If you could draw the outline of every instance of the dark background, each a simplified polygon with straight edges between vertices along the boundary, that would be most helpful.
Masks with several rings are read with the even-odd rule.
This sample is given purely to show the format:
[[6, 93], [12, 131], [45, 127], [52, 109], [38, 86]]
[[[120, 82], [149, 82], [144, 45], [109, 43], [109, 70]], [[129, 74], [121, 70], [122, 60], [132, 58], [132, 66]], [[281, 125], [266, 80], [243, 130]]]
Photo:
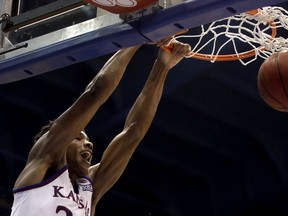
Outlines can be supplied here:
[[[269, 215], [279, 216], [288, 214], [288, 136], [287, 132], [288, 120], [287, 113], [277, 111], [266, 105], [260, 96], [257, 87], [257, 72], [264, 59], [259, 59], [245, 67], [237, 61], [212, 63], [193, 59], [185, 59], [172, 70], [168, 76], [159, 108], [150, 129], [133, 156], [124, 174], [112, 189], [101, 200], [96, 211], [98, 216], [114, 216], [118, 215], [149, 216], [225, 216]], [[17, 177], [24, 165], [35, 135], [48, 120], [55, 118], [73, 103], [82, 92], [86, 86], [112, 54], [108, 54], [94, 59], [34, 77], [0, 86], [0, 134], [1, 138], [0, 147], [0, 215], [9, 216], [13, 199], [12, 188]], [[87, 133], [94, 144], [95, 153], [94, 162], [98, 161], [107, 144], [121, 131], [127, 114], [143, 85], [157, 55], [157, 48], [145, 44], [135, 55], [118, 87], [88, 126]]]

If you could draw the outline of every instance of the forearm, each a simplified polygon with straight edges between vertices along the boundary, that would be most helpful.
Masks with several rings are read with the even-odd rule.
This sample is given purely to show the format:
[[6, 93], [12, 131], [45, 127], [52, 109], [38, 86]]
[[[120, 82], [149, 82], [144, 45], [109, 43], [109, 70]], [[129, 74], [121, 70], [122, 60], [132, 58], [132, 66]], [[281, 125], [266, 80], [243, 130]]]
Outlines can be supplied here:
[[154, 64], [150, 74], [147, 80], [141, 93], [136, 100], [128, 115], [125, 124], [124, 128], [128, 127], [133, 124], [137, 124], [136, 128], [140, 131], [141, 136], [144, 136], [148, 129], [155, 115], [163, 90], [165, 80], [169, 70], [165, 64], [158, 60], [156, 60]]
[[128, 64], [140, 46], [136, 46], [129, 48], [121, 50], [120, 50], [113, 55], [106, 63], [99, 72], [90, 83], [86, 86], [86, 91], [91, 91], [94, 93], [97, 89], [97, 93], [99, 97], [104, 99], [104, 101], [110, 96], [115, 89], [119, 83], [123, 75]]
[[162, 93], [165, 80], [169, 70], [179, 63], [187, 53], [191, 52], [191, 48], [188, 44], [184, 44], [174, 40], [172, 53], [170, 54], [161, 49], [160, 49], [158, 54], [157, 59], [154, 64], [151, 72], [142, 91], [129, 113], [125, 123], [125, 129], [136, 123], [140, 126], [135, 128], [144, 136], [148, 129], [153, 119], [157, 109]]

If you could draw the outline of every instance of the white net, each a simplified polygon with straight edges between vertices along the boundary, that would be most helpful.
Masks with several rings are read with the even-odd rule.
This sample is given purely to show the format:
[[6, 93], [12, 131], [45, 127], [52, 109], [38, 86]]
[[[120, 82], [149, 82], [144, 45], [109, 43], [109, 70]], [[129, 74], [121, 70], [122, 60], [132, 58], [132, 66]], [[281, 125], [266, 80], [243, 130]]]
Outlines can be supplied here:
[[280, 7], [269, 7], [271, 6], [259, 9], [254, 13], [251, 12], [243, 13], [223, 19], [215, 21], [208, 25], [201, 25], [199, 31], [195, 34], [178, 35], [174, 38], [180, 41], [188, 38], [191, 44], [191, 37], [195, 43], [192, 45], [192, 51], [189, 57], [196, 58], [203, 60], [208, 60], [212, 62], [219, 61], [226, 61], [239, 60], [244, 66], [254, 61], [259, 57], [265, 59], [275, 52], [283, 51], [288, 49], [288, 40], [281, 36], [280, 32], [288, 34], [288, 12], [284, 9]]

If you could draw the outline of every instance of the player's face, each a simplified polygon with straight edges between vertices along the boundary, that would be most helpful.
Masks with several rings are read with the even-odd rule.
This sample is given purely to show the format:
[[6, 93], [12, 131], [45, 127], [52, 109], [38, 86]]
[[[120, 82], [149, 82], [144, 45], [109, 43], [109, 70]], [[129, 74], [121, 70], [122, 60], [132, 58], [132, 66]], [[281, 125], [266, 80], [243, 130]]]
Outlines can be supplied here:
[[92, 153], [93, 148], [93, 144], [89, 141], [88, 136], [82, 131], [72, 142], [69, 146], [67, 150], [67, 162], [70, 170], [73, 170], [78, 176], [81, 175], [87, 176], [88, 174], [88, 170], [91, 164], [93, 152]]

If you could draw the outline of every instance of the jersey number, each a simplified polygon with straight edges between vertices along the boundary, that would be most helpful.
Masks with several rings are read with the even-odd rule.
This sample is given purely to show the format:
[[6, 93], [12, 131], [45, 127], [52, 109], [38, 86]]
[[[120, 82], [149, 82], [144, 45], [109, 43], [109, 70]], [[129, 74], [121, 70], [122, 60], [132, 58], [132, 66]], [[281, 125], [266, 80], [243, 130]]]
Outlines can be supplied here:
[[73, 216], [72, 212], [67, 208], [63, 206], [57, 206], [56, 211], [56, 213], [60, 213], [58, 212], [63, 211], [66, 213], [66, 216]]

